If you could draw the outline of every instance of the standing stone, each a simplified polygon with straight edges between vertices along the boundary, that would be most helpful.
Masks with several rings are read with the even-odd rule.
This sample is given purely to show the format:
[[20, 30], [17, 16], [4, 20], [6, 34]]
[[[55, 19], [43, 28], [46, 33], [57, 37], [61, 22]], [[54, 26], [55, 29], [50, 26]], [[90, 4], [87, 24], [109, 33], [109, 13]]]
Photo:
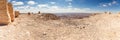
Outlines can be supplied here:
[[15, 17], [14, 10], [13, 12], [13, 7], [11, 3], [8, 3], [8, 11], [10, 15], [12, 23], [14, 21]]
[[30, 11], [29, 13], [28, 11], [28, 15], [31, 15]]
[[42, 13], [40, 12], [39, 10], [38, 14]]
[[11, 21], [10, 15], [8, 11], [7, 4], [7, 0], [0, 0], [0, 24], [9, 24]]
[[15, 17], [18, 17], [20, 15], [19, 11], [15, 11]]

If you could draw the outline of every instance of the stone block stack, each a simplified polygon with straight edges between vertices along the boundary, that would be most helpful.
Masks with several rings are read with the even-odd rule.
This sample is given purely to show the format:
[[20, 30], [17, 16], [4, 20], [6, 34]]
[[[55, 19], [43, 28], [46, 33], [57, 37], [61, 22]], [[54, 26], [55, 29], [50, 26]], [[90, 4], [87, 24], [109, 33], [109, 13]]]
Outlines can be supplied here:
[[8, 11], [10, 15], [12, 23], [14, 21], [15, 17], [15, 15], [12, 4], [10, 3], [6, 4], [8, 5]]
[[18, 17], [20, 15], [19, 11], [15, 11], [15, 17]]
[[9, 24], [11, 22], [11, 18], [9, 13], [8, 10], [9, 12], [7, 4], [7, 0], [0, 0], [0, 24]]

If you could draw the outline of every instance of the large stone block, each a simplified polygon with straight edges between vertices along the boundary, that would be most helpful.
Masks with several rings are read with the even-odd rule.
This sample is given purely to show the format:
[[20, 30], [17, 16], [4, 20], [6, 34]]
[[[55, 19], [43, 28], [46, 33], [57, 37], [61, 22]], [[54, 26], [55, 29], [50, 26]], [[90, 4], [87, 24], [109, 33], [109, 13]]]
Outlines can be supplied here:
[[0, 24], [9, 24], [11, 21], [10, 15], [8, 11], [7, 4], [7, 0], [0, 0]]
[[12, 23], [14, 21], [15, 17], [15, 16], [12, 4], [10, 3], [6, 4], [8, 5], [8, 11], [10, 15]]
[[20, 15], [19, 11], [15, 11], [15, 17], [18, 17]]

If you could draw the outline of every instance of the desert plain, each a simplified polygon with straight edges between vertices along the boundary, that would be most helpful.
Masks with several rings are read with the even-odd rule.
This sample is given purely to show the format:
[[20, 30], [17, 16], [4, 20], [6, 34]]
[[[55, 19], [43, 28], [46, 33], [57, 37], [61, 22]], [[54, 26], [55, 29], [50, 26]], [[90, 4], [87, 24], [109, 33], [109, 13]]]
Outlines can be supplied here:
[[104, 14], [100, 14], [94, 15], [80, 19], [61, 19], [51, 20], [53, 19], [45, 20], [42, 18], [44, 17], [38, 14], [30, 14], [32, 15], [24, 14], [20, 14], [18, 18], [15, 19], [15, 21], [7, 25], [1, 25], [0, 28], [0, 39], [3, 40], [10, 40], [8, 39], [15, 40], [119, 40], [120, 38], [120, 34], [119, 36], [120, 32], [119, 33], [120, 29], [119, 28], [120, 24], [120, 15], [118, 14], [108, 14], [102, 13]]
[[70, 16], [70, 13], [62, 15], [63, 16], [59, 16], [59, 14], [47, 13], [40, 13], [42, 12], [34, 13], [29, 12], [27, 13], [20, 13], [19, 11], [15, 11], [13, 8], [13, 7], [12, 3], [8, 3], [7, 0], [0, 0], [0, 5], [1, 3], [0, 10], [0, 40], [120, 40], [120, 14], [108, 12], [100, 13], [93, 13], [89, 14], [83, 13], [84, 14], [78, 13], [79, 14], [72, 13]]

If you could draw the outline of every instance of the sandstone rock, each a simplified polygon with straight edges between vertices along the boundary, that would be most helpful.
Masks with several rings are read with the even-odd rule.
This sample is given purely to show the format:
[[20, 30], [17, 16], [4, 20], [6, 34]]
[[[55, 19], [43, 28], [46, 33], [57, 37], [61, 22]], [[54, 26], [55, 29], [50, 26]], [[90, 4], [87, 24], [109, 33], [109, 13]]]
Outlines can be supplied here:
[[9, 24], [11, 21], [10, 15], [8, 11], [7, 4], [7, 0], [0, 0], [0, 24]]
[[18, 12], [20, 11], [15, 11], [15, 17], [18, 17], [20, 13]]
[[15, 15], [13, 11], [13, 7], [11, 3], [6, 4], [8, 5], [8, 9], [11, 19], [12, 23], [14, 21], [15, 17]]
[[41, 14], [40, 10], [38, 13], [39, 14]]
[[30, 11], [29, 13], [28, 11], [28, 15], [31, 15]]

